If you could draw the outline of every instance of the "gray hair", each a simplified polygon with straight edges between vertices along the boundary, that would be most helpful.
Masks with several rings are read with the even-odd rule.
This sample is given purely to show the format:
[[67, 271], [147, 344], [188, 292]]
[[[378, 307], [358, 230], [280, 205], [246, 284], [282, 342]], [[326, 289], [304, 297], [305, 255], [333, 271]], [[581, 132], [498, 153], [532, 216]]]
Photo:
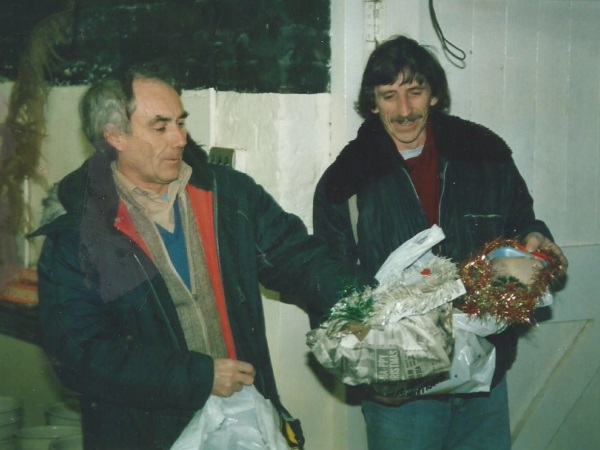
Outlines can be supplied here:
[[89, 141], [97, 150], [114, 157], [114, 150], [106, 140], [104, 134], [110, 124], [114, 125], [119, 130], [125, 133], [131, 133], [130, 118], [135, 108], [135, 98], [128, 98], [119, 79], [112, 77], [108, 77], [92, 85], [85, 93], [80, 104], [80, 114], [84, 133]]
[[181, 89], [166, 63], [159, 61], [153, 63], [136, 66], [128, 69], [118, 76], [109, 76], [93, 84], [84, 94], [80, 103], [80, 115], [84, 133], [95, 149], [114, 159], [116, 150], [105, 140], [104, 133], [111, 124], [124, 133], [131, 133], [130, 119], [136, 108], [136, 101], [133, 91], [133, 82], [137, 79], [148, 79], [160, 81], [172, 87], [181, 95]]

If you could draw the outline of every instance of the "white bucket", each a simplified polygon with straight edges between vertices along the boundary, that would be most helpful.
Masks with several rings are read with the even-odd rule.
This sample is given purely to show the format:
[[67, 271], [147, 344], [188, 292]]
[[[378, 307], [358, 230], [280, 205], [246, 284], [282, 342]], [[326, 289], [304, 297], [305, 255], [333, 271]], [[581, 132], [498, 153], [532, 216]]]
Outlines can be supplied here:
[[24, 427], [16, 432], [15, 437], [17, 444], [17, 448], [20, 450], [48, 450], [51, 441], [57, 438], [81, 434], [82, 432], [81, 427], [73, 426], [35, 426], [31, 427]]
[[4, 440], [0, 440], [0, 450], [17, 450], [15, 439], [11, 438]]
[[54, 439], [50, 442], [49, 446], [49, 450], [83, 450], [83, 435], [73, 435]]
[[0, 441], [8, 440], [14, 436], [16, 432], [20, 429], [22, 425], [22, 421], [21, 420], [14, 422], [8, 422], [0, 425]]
[[48, 406], [45, 411], [46, 424], [49, 425], [61, 426], [65, 425], [70, 426], [81, 426], [81, 413], [79, 403], [76, 399], [54, 403]]
[[15, 397], [5, 396], [0, 396], [0, 442], [2, 442], [10, 439], [21, 426], [23, 421], [23, 405], [21, 400]]
[[15, 397], [7, 396], [0, 396], [0, 424], [9, 422], [14, 421], [21, 420], [23, 415], [23, 404], [21, 400]]

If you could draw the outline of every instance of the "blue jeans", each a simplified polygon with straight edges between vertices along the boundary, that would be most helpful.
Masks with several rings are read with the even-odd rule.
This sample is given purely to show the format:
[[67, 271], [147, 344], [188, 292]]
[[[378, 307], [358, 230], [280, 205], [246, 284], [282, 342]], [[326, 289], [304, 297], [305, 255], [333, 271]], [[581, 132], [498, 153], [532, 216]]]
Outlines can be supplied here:
[[511, 440], [506, 379], [504, 379], [487, 394], [458, 395], [454, 396], [435, 396], [414, 400], [399, 406], [388, 406], [366, 400], [361, 403], [367, 427], [368, 449], [374, 450], [506, 450], [511, 448]]

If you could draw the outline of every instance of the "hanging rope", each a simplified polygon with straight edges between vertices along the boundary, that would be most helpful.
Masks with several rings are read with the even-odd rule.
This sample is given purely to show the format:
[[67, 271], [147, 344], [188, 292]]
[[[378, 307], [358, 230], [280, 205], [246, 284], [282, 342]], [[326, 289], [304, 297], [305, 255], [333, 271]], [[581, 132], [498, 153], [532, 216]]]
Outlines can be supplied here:
[[441, 43], [443, 49], [446, 54], [451, 56], [450, 61], [455, 65], [464, 69], [465, 65], [466, 53], [461, 49], [446, 39], [438, 21], [433, 4], [433, 0], [429, 0], [429, 9], [433, 27]]

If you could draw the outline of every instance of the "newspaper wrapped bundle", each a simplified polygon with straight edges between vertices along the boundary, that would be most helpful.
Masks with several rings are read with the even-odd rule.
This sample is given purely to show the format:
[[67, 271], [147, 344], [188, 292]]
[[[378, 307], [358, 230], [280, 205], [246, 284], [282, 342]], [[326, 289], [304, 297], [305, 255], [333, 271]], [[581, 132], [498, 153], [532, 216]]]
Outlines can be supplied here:
[[435, 226], [420, 233], [394, 251], [383, 265], [376, 276], [380, 286], [360, 292], [352, 292], [333, 307], [326, 322], [307, 334], [307, 344], [319, 362], [345, 384], [354, 385], [369, 384], [381, 395], [414, 395], [435, 384], [446, 377], [451, 366], [451, 357], [454, 343], [453, 334], [451, 301], [465, 293], [456, 265], [444, 258], [434, 256], [429, 250], [445, 237], [440, 227]]

